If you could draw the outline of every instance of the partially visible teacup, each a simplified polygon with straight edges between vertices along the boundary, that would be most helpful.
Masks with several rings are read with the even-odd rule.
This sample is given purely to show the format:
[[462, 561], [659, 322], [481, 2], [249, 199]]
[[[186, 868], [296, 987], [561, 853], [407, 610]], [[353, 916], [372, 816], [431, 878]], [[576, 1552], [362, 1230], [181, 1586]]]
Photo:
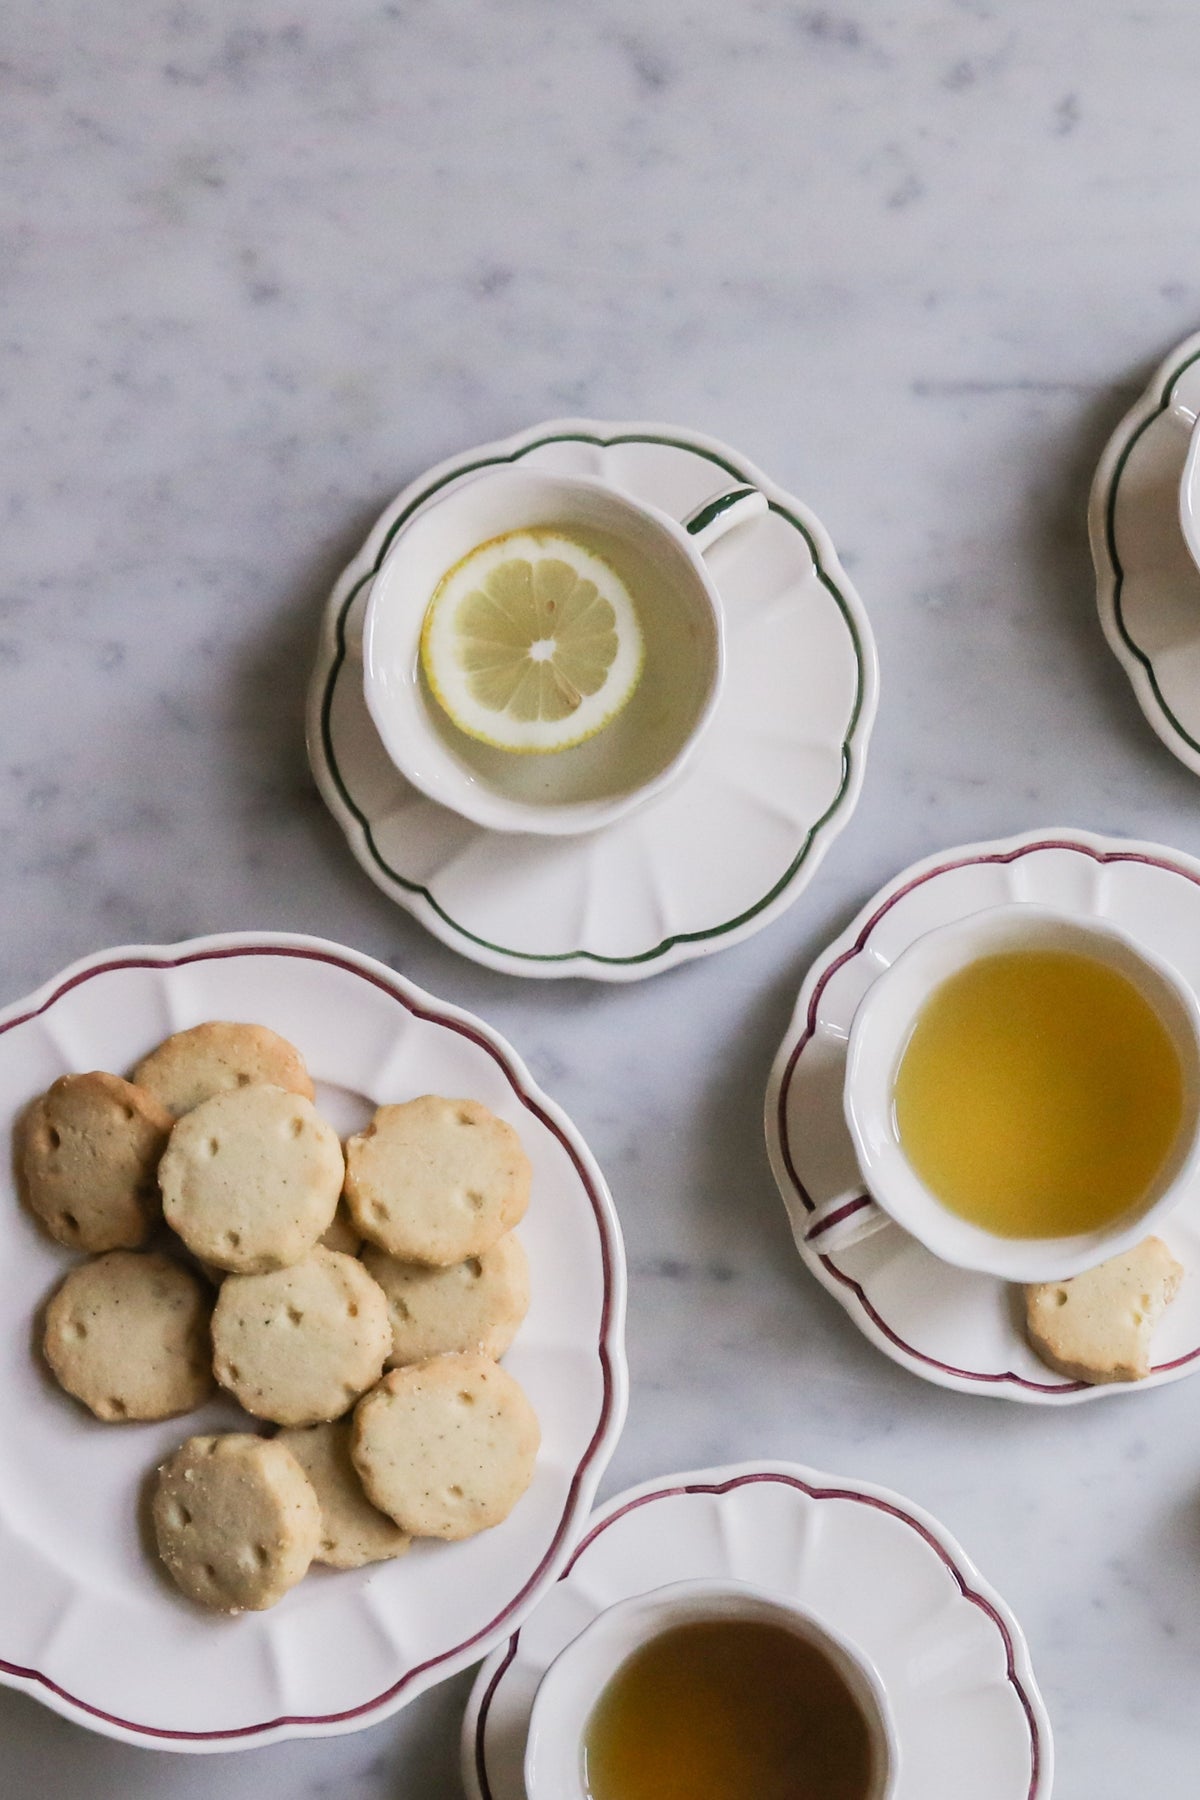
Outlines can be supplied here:
[[[830, 1253], [845, 1248], [893, 1220], [944, 1261], [1016, 1282], [1064, 1281], [1130, 1246], [1162, 1223], [1200, 1171], [1200, 1012], [1195, 995], [1176, 973], [1110, 924], [1063, 916], [1030, 904], [1016, 903], [972, 915], [931, 931], [910, 946], [870, 985], [850, 1027], [843, 1105], [867, 1197], [856, 1187], [821, 1200], [807, 1226], [806, 1241]], [[1040, 952], [1088, 959], [1128, 983], [1158, 1023], [1166, 1054], [1177, 1060], [1178, 1099], [1156, 1163], [1141, 1189], [1117, 1216], [1071, 1233], [1010, 1235], [986, 1228], [946, 1204], [914, 1166], [906, 1147], [896, 1101], [901, 1066], [926, 1007], [946, 983], [987, 959], [1015, 952]], [[1119, 1045], [1109, 1059], [1108, 1076], [1119, 1084], [1122, 1076]]]
[[[791, 1792], [853, 1796], [853, 1800], [893, 1800], [899, 1775], [900, 1748], [883, 1682], [869, 1658], [841, 1634], [803, 1608], [748, 1584], [735, 1581], [693, 1580], [667, 1585], [609, 1607], [561, 1652], [541, 1680], [532, 1708], [525, 1759], [525, 1783], [529, 1800], [597, 1800], [596, 1780], [604, 1774], [595, 1727], [621, 1679], [636, 1680], [639, 1654], [668, 1648], [671, 1635], [690, 1627], [767, 1627], [791, 1640], [799, 1667], [809, 1669], [809, 1683], [798, 1683], [785, 1708], [756, 1707], [755, 1728], [768, 1731], [773, 1720], [788, 1737], [790, 1757], [808, 1759], [801, 1747], [808, 1740], [821, 1766], [802, 1767], [790, 1762]], [[673, 1721], [666, 1717], [669, 1686], [679, 1687], [679, 1665], [666, 1685], [660, 1668], [640, 1717], [650, 1716], [654, 1743], [627, 1746], [624, 1760], [639, 1765], [643, 1781], [670, 1744]], [[692, 1793], [676, 1767], [674, 1793]], [[711, 1769], [694, 1791], [710, 1793]], [[813, 1716], [804, 1722], [791, 1715], [806, 1710]], [[609, 1789], [601, 1782], [602, 1800], [608, 1800]], [[719, 1673], [706, 1688], [719, 1687]]]
[[[598, 830], [660, 793], [683, 771], [714, 713], [724, 676], [723, 608], [703, 555], [718, 538], [768, 507], [766, 497], [756, 488], [730, 483], [683, 520], [636, 501], [605, 481], [510, 467], [477, 472], [416, 513], [394, 540], [374, 580], [364, 616], [364, 698], [388, 755], [403, 775], [429, 797], [492, 830], [558, 835]], [[443, 577], [478, 547], [514, 533], [549, 529], [599, 548], [620, 576], [630, 571], [646, 646], [641, 680], [622, 712], [587, 742], [549, 754], [519, 754], [478, 743], [456, 728], [423, 681], [419, 647], [427, 609]]]
[[1177, 404], [1170, 414], [1171, 419], [1185, 425], [1190, 432], [1188, 447], [1185, 457], [1178, 490], [1178, 515], [1184, 541], [1193, 560], [1200, 568], [1200, 420], [1195, 417], [1189, 408], [1185, 410]]

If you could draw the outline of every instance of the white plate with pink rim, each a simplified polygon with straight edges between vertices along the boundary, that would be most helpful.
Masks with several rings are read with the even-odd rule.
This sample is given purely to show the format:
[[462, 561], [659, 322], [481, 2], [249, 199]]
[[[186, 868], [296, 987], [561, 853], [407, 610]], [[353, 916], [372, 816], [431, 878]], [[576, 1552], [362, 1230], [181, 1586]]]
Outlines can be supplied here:
[[514, 1125], [533, 1164], [532, 1202], [520, 1231], [531, 1265], [532, 1307], [505, 1362], [533, 1400], [544, 1433], [533, 1484], [503, 1525], [459, 1544], [418, 1543], [403, 1559], [347, 1573], [317, 1567], [272, 1611], [229, 1619], [194, 1608], [161, 1574], [138, 1522], [148, 1476], [165, 1454], [196, 1431], [255, 1428], [227, 1401], [181, 1419], [131, 1426], [101, 1425], [54, 1385], [35, 1354], [35, 1314], [74, 1259], [46, 1237], [18, 1202], [10, 1172], [0, 1215], [0, 1430], [6, 1450], [0, 1469], [0, 1678], [81, 1724], [140, 1745], [186, 1751], [232, 1750], [292, 1736], [337, 1734], [373, 1723], [501, 1642], [557, 1576], [586, 1522], [594, 1490], [622, 1427], [628, 1386], [623, 1347], [625, 1272], [619, 1227], [602, 1175], [571, 1121], [540, 1092], [511, 1048], [479, 1019], [434, 998], [368, 957], [319, 939], [281, 934], [235, 934], [171, 946], [118, 949], [81, 961], [0, 1016], [0, 1113], [11, 1123], [28, 1100], [67, 1070], [125, 1070], [168, 1033], [210, 1018], [263, 1022], [299, 1046], [316, 1081], [318, 1109], [343, 1134], [361, 1127], [376, 1104], [429, 1091], [479, 1099]]
[[[819, 520], [734, 450], [700, 433], [654, 424], [561, 420], [452, 457], [412, 482], [383, 513], [327, 603], [309, 694], [307, 752], [320, 791], [367, 875], [445, 943], [487, 966], [523, 976], [632, 981], [735, 943], [766, 926], [798, 897], [857, 803], [877, 698], [877, 657], [867, 617]], [[430, 800], [407, 783], [387, 757], [363, 699], [362, 628], [370, 586], [397, 531], [424, 505], [482, 469], [514, 464], [550, 474], [594, 477], [681, 520], [735, 479], [759, 487], [769, 500], [767, 513], [737, 525], [706, 559], [725, 612], [726, 666], [723, 690], [702, 742], [675, 784], [627, 817], [582, 838], [487, 831]]]
[[[1069, 1404], [1177, 1380], [1200, 1369], [1200, 1186], [1191, 1188], [1158, 1231], [1189, 1275], [1155, 1333], [1152, 1372], [1143, 1382], [1095, 1385], [1065, 1378], [1044, 1366], [1027, 1344], [1021, 1324], [1020, 1289], [992, 1276], [950, 1266], [892, 1222], [851, 1247], [828, 1253], [810, 1219], [815, 1203], [861, 1185], [841, 1103], [847, 1039], [855, 1010], [873, 978], [930, 929], [999, 905], [1026, 901], [1079, 919], [1103, 919], [1172, 967], [1193, 990], [1200, 990], [1200, 862], [1172, 849], [1069, 829], [1051, 829], [950, 850], [915, 864], [882, 889], [809, 970], [768, 1084], [764, 1119], [771, 1164], [803, 1261], [882, 1352], [924, 1379], [965, 1392], [1046, 1405]], [[865, 1192], [843, 1211], [867, 1204]]]
[[1049, 1800], [1053, 1773], [1052, 1737], [1023, 1636], [1014, 1618], [941, 1525], [913, 1503], [870, 1483], [831, 1477], [791, 1463], [744, 1464], [661, 1478], [624, 1492], [598, 1510], [557, 1585], [479, 1671], [464, 1718], [461, 1771], [470, 1800], [526, 1800], [522, 1768], [531, 1709], [539, 1681], [558, 1654], [609, 1605], [668, 1584], [697, 1579], [740, 1580], [803, 1608], [873, 1664], [889, 1697], [899, 1745], [899, 1800]]
[[1200, 569], [1188, 545], [1183, 519], [1190, 518], [1194, 537], [1198, 513], [1196, 420], [1200, 413], [1200, 334], [1194, 334], [1170, 352], [1109, 440], [1096, 471], [1089, 502], [1089, 532], [1096, 575], [1099, 616], [1109, 645], [1126, 671], [1143, 712], [1163, 743], [1189, 768], [1200, 774]]

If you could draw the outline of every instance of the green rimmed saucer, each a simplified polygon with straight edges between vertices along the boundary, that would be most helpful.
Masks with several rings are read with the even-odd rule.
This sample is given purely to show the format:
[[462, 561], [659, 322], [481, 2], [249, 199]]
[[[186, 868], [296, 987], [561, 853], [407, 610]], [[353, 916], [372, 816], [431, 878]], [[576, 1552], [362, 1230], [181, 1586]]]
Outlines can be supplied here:
[[1187, 546], [1180, 518], [1180, 486], [1196, 420], [1200, 413], [1200, 332], [1183, 341], [1162, 361], [1143, 395], [1123, 419], [1105, 448], [1094, 478], [1089, 505], [1089, 533], [1097, 581], [1097, 606], [1107, 641], [1127, 673], [1142, 711], [1161, 740], [1185, 765], [1200, 775], [1200, 571]]
[[[633, 980], [722, 948], [760, 930], [797, 898], [857, 802], [877, 699], [877, 659], [870, 626], [825, 531], [809, 512], [730, 448], [702, 435], [667, 426], [567, 420], [547, 424], [447, 460], [408, 486], [382, 515], [328, 601], [309, 695], [307, 749], [318, 786], [363, 867], [379, 887], [443, 941], [486, 966], [525, 976]], [[604, 831], [582, 838], [545, 839], [489, 832], [432, 802], [409, 785], [386, 758], [362, 694], [361, 629], [369, 586], [398, 529], [424, 504], [476, 471], [507, 462], [606, 480], [629, 495], [682, 518], [734, 477], [760, 487], [770, 511], [736, 529], [711, 552], [710, 568], [726, 611], [727, 667], [724, 691], [710, 727], [686, 773], [667, 792]]]

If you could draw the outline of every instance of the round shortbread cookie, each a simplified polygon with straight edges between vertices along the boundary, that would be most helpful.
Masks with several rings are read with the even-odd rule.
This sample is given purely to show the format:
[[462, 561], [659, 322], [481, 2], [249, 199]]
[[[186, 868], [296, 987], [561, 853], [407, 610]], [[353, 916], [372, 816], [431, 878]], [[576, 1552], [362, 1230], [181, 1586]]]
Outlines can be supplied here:
[[62, 1076], [30, 1106], [22, 1130], [22, 1167], [27, 1202], [53, 1236], [67, 1247], [94, 1253], [144, 1244], [161, 1212], [156, 1170], [171, 1128], [171, 1117], [151, 1094], [117, 1076], [100, 1071]]
[[306, 1474], [317, 1496], [322, 1518], [321, 1540], [314, 1560], [333, 1567], [347, 1569], [397, 1557], [409, 1549], [411, 1538], [368, 1501], [349, 1453], [350, 1425], [344, 1420], [281, 1431], [274, 1440], [288, 1448]]
[[314, 1088], [299, 1050], [263, 1025], [210, 1021], [172, 1035], [138, 1063], [133, 1079], [153, 1093], [174, 1117], [182, 1116], [213, 1095], [249, 1085], [271, 1085], [313, 1100]]
[[286, 1425], [306, 1425], [341, 1417], [379, 1378], [393, 1339], [384, 1294], [357, 1260], [318, 1246], [302, 1262], [270, 1274], [228, 1277], [222, 1284], [213, 1313], [212, 1336], [216, 1377], [252, 1415]]
[[176, 1122], [158, 1169], [165, 1218], [199, 1260], [238, 1274], [256, 1274], [285, 1267], [303, 1258], [333, 1221], [345, 1169], [338, 1137], [304, 1097], [266, 1086], [248, 1086], [213, 1096]]
[[444, 1353], [477, 1352], [497, 1360], [509, 1347], [529, 1307], [528, 1261], [516, 1235], [509, 1233], [478, 1257], [440, 1268], [400, 1261], [371, 1245], [364, 1247], [362, 1263], [386, 1295], [393, 1339], [387, 1367], [410, 1365]]
[[477, 1101], [425, 1096], [406, 1103], [379, 1107], [369, 1127], [346, 1142], [346, 1197], [355, 1222], [366, 1238], [401, 1260], [444, 1266], [478, 1256], [520, 1221], [528, 1205], [531, 1168], [516, 1132]]
[[305, 1574], [320, 1543], [321, 1513], [314, 1490], [294, 1457], [278, 1442], [240, 1433], [190, 1438], [159, 1470], [152, 1512], [160, 1557], [182, 1592], [206, 1607], [229, 1613], [266, 1609], [281, 1599]]
[[363, 1239], [353, 1220], [346, 1203], [343, 1199], [339, 1204], [332, 1223], [319, 1241], [326, 1248], [356, 1257], [362, 1247]]
[[391, 1372], [358, 1406], [353, 1419], [351, 1453], [369, 1499], [411, 1535], [460, 1540], [502, 1522], [530, 1484], [540, 1441], [539, 1423], [523, 1390], [507, 1371], [481, 1355], [447, 1355]]
[[122, 1250], [110, 1252], [71, 1270], [48, 1304], [43, 1341], [44, 1356], [60, 1385], [104, 1421], [163, 1419], [187, 1412], [202, 1403], [213, 1389], [209, 1332], [211, 1298], [198, 1276], [158, 1252], [140, 1253]]
[[1151, 1237], [1073, 1278], [1023, 1287], [1028, 1338], [1037, 1355], [1053, 1369], [1073, 1379], [1094, 1384], [1143, 1380], [1151, 1373], [1150, 1353], [1154, 1331], [1183, 1281], [1184, 1269], [1160, 1238]]

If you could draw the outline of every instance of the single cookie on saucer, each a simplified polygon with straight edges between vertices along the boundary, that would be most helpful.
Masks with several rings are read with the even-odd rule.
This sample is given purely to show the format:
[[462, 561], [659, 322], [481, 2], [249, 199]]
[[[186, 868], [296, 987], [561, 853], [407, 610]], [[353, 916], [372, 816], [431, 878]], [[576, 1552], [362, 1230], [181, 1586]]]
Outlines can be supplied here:
[[320, 1544], [321, 1512], [313, 1488], [294, 1457], [281, 1443], [247, 1434], [191, 1437], [159, 1470], [151, 1511], [159, 1552], [168, 1571], [185, 1594], [206, 1607], [228, 1613], [264, 1609], [278, 1602], [305, 1574]]
[[257, 1274], [291, 1265], [306, 1255], [333, 1221], [345, 1171], [339, 1139], [305, 1097], [274, 1087], [251, 1085], [214, 1095], [176, 1121], [158, 1170], [166, 1220], [200, 1261], [238, 1274]]
[[442, 1267], [403, 1262], [370, 1244], [363, 1249], [362, 1263], [386, 1295], [393, 1337], [388, 1368], [420, 1362], [438, 1354], [474, 1351], [497, 1360], [508, 1348], [528, 1310], [530, 1295], [527, 1257], [515, 1234], [509, 1233], [477, 1257]]
[[141, 1060], [134, 1071], [134, 1081], [153, 1093], [174, 1118], [181, 1116], [215, 1094], [250, 1085], [269, 1085], [313, 1099], [314, 1087], [298, 1049], [262, 1025], [212, 1021], [175, 1033]]
[[339, 1418], [379, 1379], [393, 1339], [384, 1294], [359, 1262], [340, 1253], [317, 1247], [302, 1262], [267, 1274], [227, 1277], [221, 1286], [211, 1322], [216, 1377], [252, 1415], [285, 1425], [307, 1425]]
[[1051, 1368], [1073, 1379], [1095, 1384], [1143, 1380], [1150, 1372], [1150, 1346], [1155, 1328], [1179, 1287], [1185, 1272], [1160, 1239], [1152, 1237], [1072, 1279], [1026, 1286], [1024, 1292], [1028, 1336], [1033, 1349]]
[[406, 1103], [379, 1107], [369, 1127], [346, 1142], [346, 1198], [356, 1224], [366, 1238], [400, 1260], [443, 1266], [479, 1256], [521, 1220], [528, 1204], [532, 1169], [514, 1129], [476, 1101], [425, 1096]]
[[286, 1447], [304, 1470], [318, 1498], [322, 1519], [321, 1539], [314, 1560], [343, 1570], [401, 1556], [410, 1547], [411, 1538], [368, 1501], [349, 1453], [350, 1425], [345, 1420], [280, 1431], [274, 1441]]
[[51, 1299], [46, 1314], [43, 1344], [45, 1358], [60, 1385], [104, 1421], [157, 1420], [182, 1414], [201, 1404], [213, 1390], [209, 1328], [211, 1297], [199, 1277], [162, 1254], [112, 1251], [72, 1269]]
[[162, 1212], [156, 1172], [173, 1121], [151, 1093], [106, 1071], [64, 1075], [33, 1103], [23, 1122], [20, 1151], [27, 1202], [54, 1238], [68, 1247], [93, 1253], [136, 1248], [143, 1244]]
[[506, 1370], [481, 1355], [447, 1355], [391, 1372], [358, 1404], [353, 1421], [351, 1453], [368, 1498], [409, 1534], [457, 1541], [500, 1523], [511, 1511], [531, 1482], [541, 1437], [537, 1418], [523, 1390]]

